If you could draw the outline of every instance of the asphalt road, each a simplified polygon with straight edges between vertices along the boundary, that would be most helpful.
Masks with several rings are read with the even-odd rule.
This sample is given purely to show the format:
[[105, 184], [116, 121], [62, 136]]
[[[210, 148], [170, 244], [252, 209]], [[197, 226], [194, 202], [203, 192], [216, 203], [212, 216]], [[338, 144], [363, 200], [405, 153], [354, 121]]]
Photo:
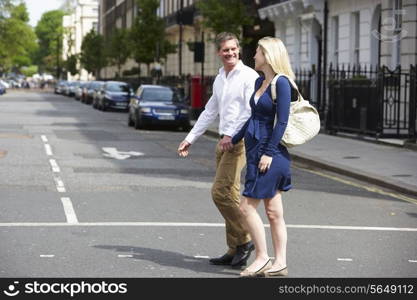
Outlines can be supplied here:
[[[216, 139], [204, 136], [192, 147], [190, 157], [183, 160], [176, 155], [176, 148], [186, 133], [165, 128], [135, 130], [127, 126], [127, 115], [123, 112], [102, 112], [68, 97], [44, 93], [11, 92], [0, 97], [0, 277], [237, 277], [239, 270], [209, 265], [208, 258], [223, 254], [226, 249], [223, 221], [211, 200], [210, 189], [214, 171], [214, 151]], [[288, 227], [288, 264], [290, 277], [417, 277], [417, 205], [389, 195], [371, 191], [370, 185], [302, 165], [293, 165], [294, 189], [284, 195], [285, 216]], [[267, 228], [269, 251], [272, 256], [272, 246]], [[261, 206], [262, 219], [267, 223]]]

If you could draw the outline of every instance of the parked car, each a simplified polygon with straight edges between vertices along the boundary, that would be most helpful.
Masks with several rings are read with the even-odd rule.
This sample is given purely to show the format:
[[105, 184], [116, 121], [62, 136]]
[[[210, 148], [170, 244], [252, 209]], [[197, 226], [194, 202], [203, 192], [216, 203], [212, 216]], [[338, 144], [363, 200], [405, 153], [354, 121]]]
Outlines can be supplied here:
[[1, 82], [0, 84], [0, 95], [2, 95], [6, 93], [6, 88]]
[[73, 83], [69, 81], [65, 81], [62, 87], [62, 93], [60, 94], [67, 96], [69, 95], [69, 91], [72, 84]]
[[79, 85], [76, 87], [75, 92], [75, 97], [74, 95], [75, 100], [79, 100], [81, 99], [83, 94], [83, 90], [85, 86], [88, 83], [86, 82], [79, 82]]
[[128, 124], [129, 126], [133, 126], [137, 129], [147, 125], [160, 124], [172, 125], [177, 127], [181, 127], [184, 131], [188, 131], [190, 127], [189, 109], [187, 105], [181, 97], [177, 90], [171, 87], [156, 85], [141, 85], [138, 89], [135, 96], [131, 98], [129, 105]]
[[10, 84], [4, 80], [0, 79], [0, 84], [4, 86], [3, 87], [7, 89], [10, 88]]
[[92, 103], [97, 92], [105, 82], [101, 81], [91, 81], [89, 85], [87, 87], [87, 92], [82, 102], [86, 103], [87, 104], [92, 104]]
[[55, 84], [54, 93], [57, 94], [62, 94], [63, 92], [64, 87], [66, 83], [66, 81], [61, 80], [59, 81]]
[[79, 81], [74, 81], [69, 83], [67, 92], [67, 96], [71, 96], [69, 97], [75, 96], [75, 92], [78, 87], [80, 83]]
[[87, 83], [86, 81], [82, 87], [81, 91], [80, 102], [81, 102], [85, 103], [87, 98], [88, 90], [88, 88], [91, 83], [91, 81], [87, 81]]
[[104, 111], [110, 108], [127, 110], [130, 99], [132, 92], [130, 85], [124, 82], [114, 81], [110, 81], [105, 83], [97, 93], [97, 97], [93, 100], [93, 107], [97, 108]]

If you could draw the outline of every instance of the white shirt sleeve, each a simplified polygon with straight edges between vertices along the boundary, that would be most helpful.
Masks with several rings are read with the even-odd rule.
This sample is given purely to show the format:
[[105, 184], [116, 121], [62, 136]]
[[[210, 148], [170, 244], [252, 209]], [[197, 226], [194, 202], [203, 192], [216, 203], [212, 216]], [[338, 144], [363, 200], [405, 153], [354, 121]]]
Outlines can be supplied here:
[[200, 115], [198, 119], [192, 129], [186, 137], [185, 140], [191, 144], [193, 144], [207, 129], [210, 125], [217, 117], [219, 113], [218, 100], [214, 93], [213, 93], [206, 105], [204, 111]]

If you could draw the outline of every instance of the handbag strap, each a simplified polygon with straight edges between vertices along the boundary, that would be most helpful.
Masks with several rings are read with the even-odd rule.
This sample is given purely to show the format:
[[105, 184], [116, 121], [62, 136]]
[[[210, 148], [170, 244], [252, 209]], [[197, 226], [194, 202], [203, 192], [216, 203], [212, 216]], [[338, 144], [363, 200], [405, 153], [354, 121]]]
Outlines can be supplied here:
[[[277, 96], [276, 93], [276, 82], [280, 76], [282, 76], [286, 77], [289, 81], [291, 86], [296, 90], [298, 95], [297, 100], [297, 101], [301, 101], [303, 98], [301, 94], [298, 89], [297, 85], [296, 84], [291, 78], [284, 74], [278, 74], [276, 75], [275, 75], [271, 82], [271, 94], [273, 103], [274, 103], [275, 105]], [[274, 123], [273, 128], [275, 128], [277, 120], [277, 117], [275, 113], [274, 119]]]
[[276, 93], [276, 83], [279, 77], [283, 76], [287, 78], [289, 81], [291, 86], [297, 91], [298, 97], [297, 96], [298, 101], [301, 101], [303, 98], [300, 92], [299, 91], [297, 86], [293, 79], [288, 76], [284, 74], [278, 74], [276, 75], [275, 75], [271, 82], [271, 94], [273, 103], [274, 103], [275, 105], [277, 96]]

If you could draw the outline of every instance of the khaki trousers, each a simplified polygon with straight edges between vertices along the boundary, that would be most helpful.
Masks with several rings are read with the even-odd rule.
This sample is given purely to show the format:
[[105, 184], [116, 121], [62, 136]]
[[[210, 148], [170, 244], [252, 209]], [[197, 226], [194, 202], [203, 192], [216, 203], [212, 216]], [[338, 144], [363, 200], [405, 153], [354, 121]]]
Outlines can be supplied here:
[[232, 255], [236, 252], [236, 246], [246, 243], [251, 240], [249, 233], [244, 226], [242, 216], [239, 208], [240, 200], [240, 184], [241, 172], [246, 163], [244, 143], [243, 140], [234, 146], [232, 150], [224, 152], [220, 151], [219, 142], [216, 147], [216, 173], [212, 189], [212, 199], [225, 220], [226, 232], [226, 241], [229, 248], [228, 253]]

